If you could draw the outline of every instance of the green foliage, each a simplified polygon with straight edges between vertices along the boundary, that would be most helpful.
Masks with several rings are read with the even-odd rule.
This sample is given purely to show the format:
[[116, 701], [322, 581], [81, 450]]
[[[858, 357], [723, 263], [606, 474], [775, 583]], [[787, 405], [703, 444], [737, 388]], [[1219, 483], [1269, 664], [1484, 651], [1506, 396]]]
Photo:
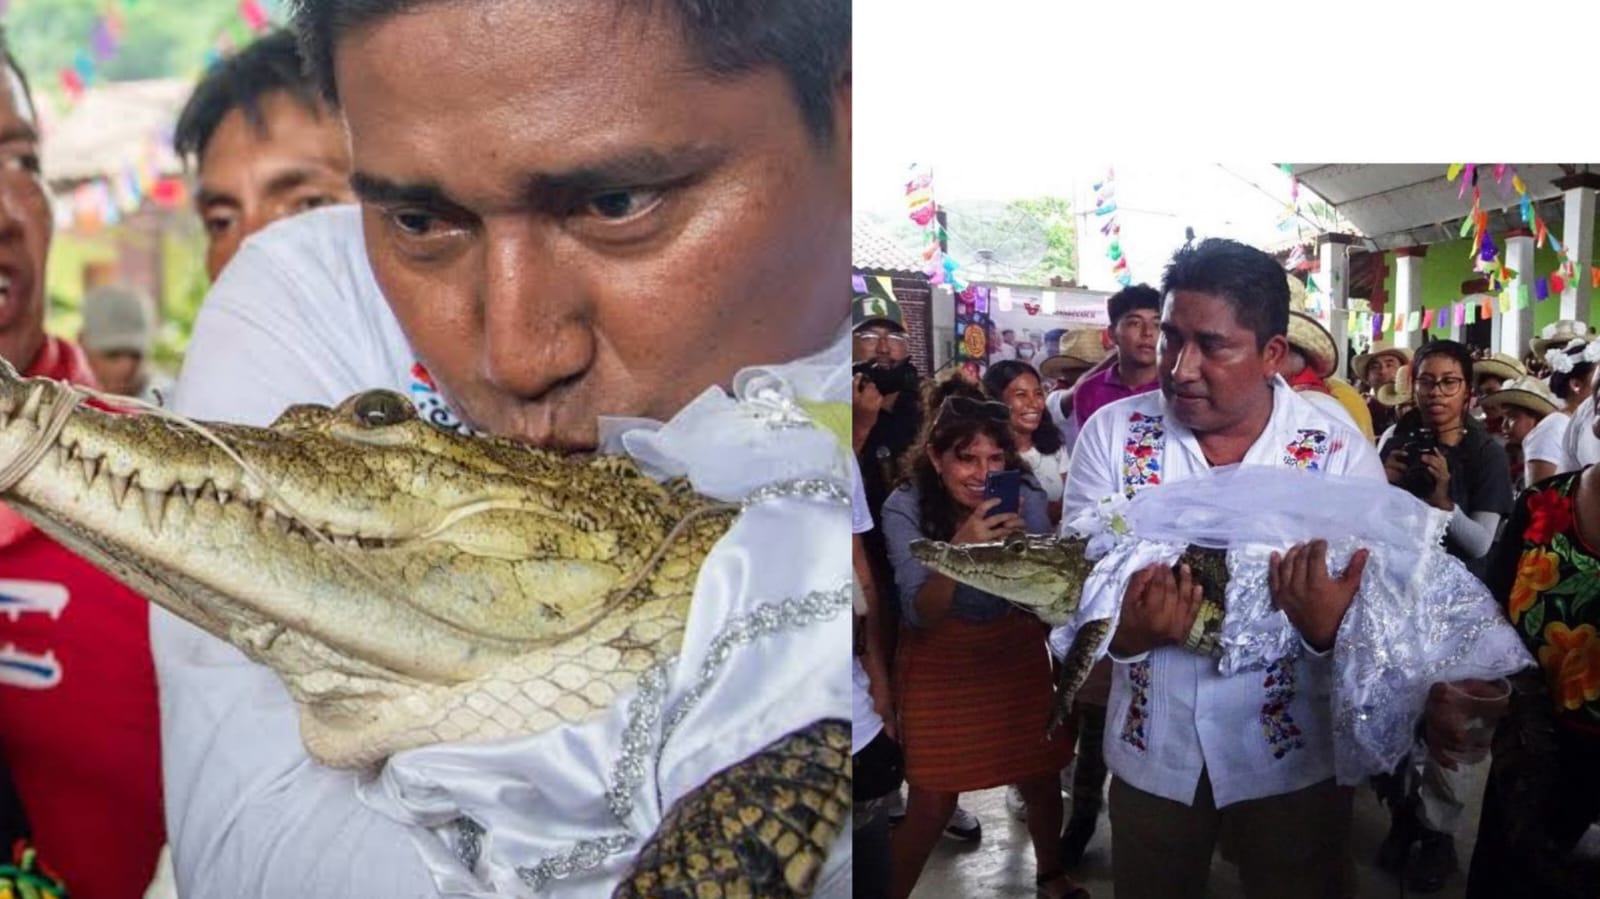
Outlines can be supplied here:
[[[205, 63], [206, 52], [225, 29], [233, 32], [236, 40], [249, 34], [239, 16], [237, 0], [121, 0], [124, 29], [117, 54], [96, 68], [99, 79], [117, 81], [189, 76], [199, 71]], [[4, 22], [11, 49], [38, 92], [61, 93], [58, 72], [72, 65], [79, 51], [92, 53], [91, 35], [96, 21], [106, 7], [104, 0], [12, 0]]]
[[1026, 272], [1020, 280], [1029, 283], [1047, 285], [1053, 276], [1069, 280], [1075, 279], [1077, 274], [1077, 229], [1070, 200], [1063, 197], [1040, 197], [1013, 201], [1008, 206], [1028, 214], [1036, 220], [1044, 230], [1047, 237], [1048, 249], [1042, 261]]

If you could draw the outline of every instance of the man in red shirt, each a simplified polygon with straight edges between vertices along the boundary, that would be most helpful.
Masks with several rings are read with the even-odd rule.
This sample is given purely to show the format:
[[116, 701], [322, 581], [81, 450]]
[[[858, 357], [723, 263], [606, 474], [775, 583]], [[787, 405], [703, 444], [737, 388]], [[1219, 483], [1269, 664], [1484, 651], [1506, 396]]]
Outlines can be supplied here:
[[[0, 504], [0, 672], [0, 746], [40, 855], [68, 884], [74, 899], [123, 899], [142, 895], [151, 881], [165, 838], [161, 794], [158, 705], [144, 600], [34, 528], [16, 512]], [[44, 334], [46, 259], [52, 234], [52, 216], [39, 165], [35, 108], [26, 81], [0, 36], [4, 81], [0, 94], [0, 355], [24, 373], [94, 386], [94, 379], [78, 346]]]

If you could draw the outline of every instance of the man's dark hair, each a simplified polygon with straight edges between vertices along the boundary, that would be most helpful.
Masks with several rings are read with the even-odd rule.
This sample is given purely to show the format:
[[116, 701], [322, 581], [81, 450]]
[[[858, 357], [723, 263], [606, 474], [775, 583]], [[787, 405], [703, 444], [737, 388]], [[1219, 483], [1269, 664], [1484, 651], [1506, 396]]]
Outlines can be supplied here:
[[29, 116], [35, 120], [35, 127], [37, 127], [37, 107], [34, 102], [28, 77], [12, 52], [7, 34], [3, 26], [0, 26], [0, 61], [17, 75], [29, 108]]
[[304, 66], [294, 35], [289, 31], [279, 29], [257, 40], [211, 68], [194, 89], [179, 116], [174, 135], [174, 147], [179, 156], [197, 166], [217, 128], [229, 113], [238, 108], [258, 135], [266, 136], [268, 128], [262, 109], [263, 102], [270, 95], [280, 92], [297, 101], [313, 114], [320, 115], [326, 111]]
[[1149, 309], [1160, 313], [1162, 295], [1155, 288], [1142, 283], [1126, 287], [1107, 298], [1107, 310], [1110, 323], [1113, 329], [1123, 316], [1138, 309]]
[[1259, 350], [1273, 337], [1285, 335], [1288, 327], [1290, 295], [1285, 271], [1270, 255], [1240, 242], [1218, 238], [1208, 238], [1198, 243], [1188, 244], [1176, 252], [1163, 273], [1162, 294], [1168, 296], [1177, 291], [1188, 291], [1221, 297], [1232, 305], [1238, 323], [1255, 331]]
[[[806, 124], [819, 143], [832, 136], [834, 95], [838, 80], [848, 71], [851, 42], [851, 3], [847, 0], [669, 0], [667, 6], [678, 22], [693, 54], [705, 71], [720, 77], [738, 76], [766, 66], [775, 66], [787, 77]], [[338, 97], [333, 61], [336, 42], [350, 31], [421, 5], [431, 0], [294, 0], [292, 22], [310, 71], [326, 100], [336, 105]], [[648, 9], [656, 0], [620, 0], [625, 4]]]

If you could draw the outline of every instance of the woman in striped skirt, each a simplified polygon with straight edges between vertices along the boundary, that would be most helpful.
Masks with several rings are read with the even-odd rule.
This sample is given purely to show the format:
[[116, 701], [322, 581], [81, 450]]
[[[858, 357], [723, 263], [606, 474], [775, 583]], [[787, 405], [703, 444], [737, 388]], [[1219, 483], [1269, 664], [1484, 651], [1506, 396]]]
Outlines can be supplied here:
[[1061, 870], [1058, 841], [1063, 817], [1058, 773], [1070, 760], [1075, 735], [1064, 730], [1047, 740], [1045, 734], [1053, 687], [1044, 624], [999, 598], [928, 571], [909, 552], [911, 542], [925, 538], [960, 543], [990, 542], [1023, 532], [1049, 533], [1045, 494], [1025, 476], [1019, 514], [989, 514], [997, 501], [983, 498], [987, 474], [1008, 469], [1027, 472], [1012, 442], [1009, 408], [952, 381], [919, 443], [910, 450], [907, 481], [883, 505], [882, 523], [903, 612], [903, 627], [895, 674], [908, 795], [906, 820], [893, 833], [893, 896], [908, 897], [960, 793], [1018, 783], [1027, 804], [1029, 832], [1035, 849], [1040, 897], [1086, 899], [1089, 894]]

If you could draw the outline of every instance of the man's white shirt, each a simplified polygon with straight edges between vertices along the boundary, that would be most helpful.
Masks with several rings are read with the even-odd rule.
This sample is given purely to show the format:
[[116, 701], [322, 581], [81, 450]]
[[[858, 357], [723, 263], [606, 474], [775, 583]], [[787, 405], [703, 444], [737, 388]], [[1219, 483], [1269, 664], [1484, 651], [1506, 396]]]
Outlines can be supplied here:
[[[1209, 776], [1217, 806], [1291, 792], [1334, 776], [1329, 708], [1329, 658], [1306, 653], [1268, 668], [1227, 677], [1218, 674], [1216, 660], [1174, 647], [1162, 647], [1140, 657], [1115, 663], [1103, 751], [1111, 772], [1141, 791], [1191, 804], [1203, 768]], [[1085, 424], [1076, 443], [1064, 497], [1063, 528], [1080, 512], [1112, 495], [1126, 496], [1183, 479], [1208, 476], [1213, 472], [1194, 434], [1171, 415], [1159, 390], [1116, 401], [1097, 411]], [[1281, 378], [1273, 379], [1273, 412], [1264, 430], [1246, 454], [1242, 465], [1287, 466], [1382, 480], [1384, 476], [1375, 449], [1354, 429], [1293, 392]], [[1067, 651], [1057, 632], [1051, 644], [1058, 657]]]
[[[546, 885], [540, 895], [604, 896], [673, 802], [715, 772], [813, 720], [850, 718], [847, 505], [790, 497], [753, 505], [715, 547], [703, 565], [680, 654], [668, 677], [662, 708], [687, 713], [671, 736], [658, 736], [626, 815], [617, 817], [605, 796], [620, 761], [633, 690], [598, 719], [496, 744], [427, 747], [398, 754], [376, 775], [326, 768], [309, 759], [300, 741], [297, 709], [274, 672], [160, 608], [152, 609], [151, 640], [160, 689], [167, 816], [180, 893], [199, 897], [532, 895], [518, 869], [596, 856], [583, 845], [622, 846]], [[365, 254], [358, 208], [340, 207], [286, 219], [250, 239], [217, 282], [200, 315], [172, 408], [193, 418], [266, 425], [292, 403], [333, 403], [366, 389], [387, 388], [411, 395], [427, 417], [448, 425], [449, 408], [427, 378], [380, 293]], [[849, 328], [843, 323], [828, 348], [810, 359], [741, 372], [732, 395], [710, 388], [674, 419], [621, 433], [621, 444], [658, 474], [686, 475], [700, 490], [732, 501], [779, 477], [822, 477], [846, 486], [845, 454], [831, 433], [794, 423], [805, 416], [795, 401], [849, 402]], [[763, 607], [821, 594], [837, 595], [837, 613], [800, 621], [738, 646], [722, 665], [706, 667], [718, 638]], [[463, 815], [490, 830], [476, 875], [458, 861], [455, 822]], [[820, 894], [844, 895], [849, 883], [849, 844], [843, 840], [824, 871]]]

